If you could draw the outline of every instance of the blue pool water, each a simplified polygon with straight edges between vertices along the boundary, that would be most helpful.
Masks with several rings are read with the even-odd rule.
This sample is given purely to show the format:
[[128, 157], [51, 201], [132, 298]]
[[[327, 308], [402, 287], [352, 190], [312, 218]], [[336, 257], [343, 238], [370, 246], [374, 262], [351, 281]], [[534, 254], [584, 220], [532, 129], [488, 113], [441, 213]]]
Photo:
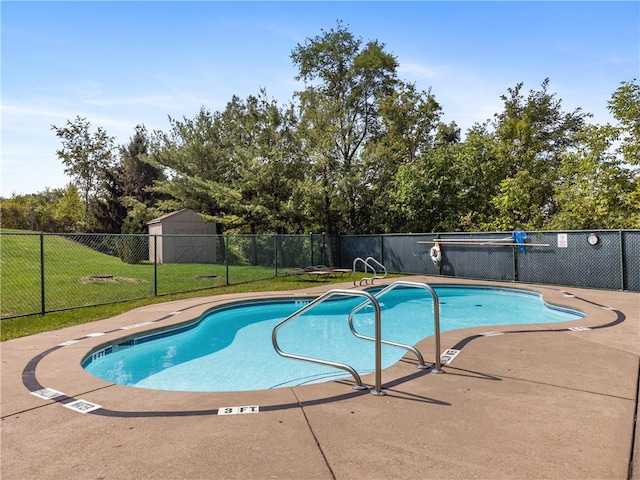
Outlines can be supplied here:
[[[267, 389], [327, 381], [351, 377], [345, 371], [279, 356], [272, 345], [271, 334], [275, 325], [311, 300], [265, 300], [245, 302], [214, 309], [197, 322], [171, 330], [157, 331], [119, 341], [94, 352], [82, 364], [87, 371], [110, 382], [143, 388], [182, 391], [235, 391]], [[441, 332], [469, 327], [558, 322], [584, 317], [581, 313], [547, 305], [538, 294], [512, 289], [448, 286], [435, 286], [440, 302]], [[283, 326], [278, 333], [278, 344], [286, 352], [348, 364], [361, 374], [374, 372], [374, 343], [354, 337], [349, 328], [347, 317], [352, 308], [363, 301], [362, 297], [341, 297], [321, 303]], [[433, 334], [433, 301], [428, 291], [414, 288], [398, 288], [381, 297], [382, 339], [412, 345]], [[374, 337], [374, 315], [372, 307], [366, 307], [354, 316], [354, 326], [359, 333]], [[382, 366], [387, 369], [408, 352], [400, 348], [382, 345]]]

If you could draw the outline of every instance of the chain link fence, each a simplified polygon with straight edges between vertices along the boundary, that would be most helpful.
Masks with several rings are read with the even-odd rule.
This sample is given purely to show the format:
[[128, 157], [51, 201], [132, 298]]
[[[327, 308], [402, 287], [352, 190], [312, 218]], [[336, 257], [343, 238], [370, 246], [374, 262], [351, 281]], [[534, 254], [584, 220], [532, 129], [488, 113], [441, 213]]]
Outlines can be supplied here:
[[[605, 230], [601, 231], [541, 231], [527, 232], [527, 245], [522, 252], [516, 245], [497, 245], [511, 241], [511, 232], [472, 233], [399, 234], [340, 237], [340, 263], [350, 265], [354, 258], [371, 256], [382, 262], [390, 273], [421, 274], [498, 281], [506, 281], [631, 291], [640, 292], [640, 231]], [[436, 241], [440, 241], [442, 257], [441, 264], [437, 265], [430, 259], [430, 251]]]
[[[328, 239], [322, 234], [294, 235], [145, 235], [51, 234], [0, 232], [0, 295], [1, 319], [210, 288], [271, 278], [286, 271], [313, 265], [322, 265], [351, 268], [355, 258], [372, 256], [383, 263], [389, 272], [606, 289], [640, 292], [640, 231], [607, 231], [527, 232], [528, 238], [524, 253], [516, 246], [494, 245], [511, 237], [511, 233], [461, 233], [405, 234], [342, 236]], [[429, 254], [435, 241], [441, 241], [442, 259], [439, 265], [434, 264]], [[589, 243], [591, 233], [597, 241]]]
[[110, 303], [181, 292], [198, 290], [271, 278], [282, 271], [326, 262], [326, 243], [323, 235], [140, 235], [62, 234], [0, 232], [0, 301], [1, 319]]

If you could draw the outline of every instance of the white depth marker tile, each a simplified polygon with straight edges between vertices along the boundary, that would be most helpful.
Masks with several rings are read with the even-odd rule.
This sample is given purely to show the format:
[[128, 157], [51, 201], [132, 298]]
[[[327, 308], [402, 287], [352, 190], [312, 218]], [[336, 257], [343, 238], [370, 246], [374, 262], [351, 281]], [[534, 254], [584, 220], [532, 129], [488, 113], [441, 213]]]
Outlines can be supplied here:
[[450, 363], [460, 352], [460, 350], [452, 349], [447, 349], [441, 356], [441, 363], [442, 365], [446, 365]]
[[40, 390], [29, 392], [33, 395], [43, 399], [48, 400], [62, 396], [65, 396], [65, 394], [61, 392], [49, 388], [45, 388]]
[[131, 324], [133, 325], [129, 325], [121, 327], [119, 328], [122, 330], [126, 330], [136, 328], [140, 326], [140, 324]]
[[65, 407], [80, 413], [85, 413], [102, 408], [101, 406], [81, 399], [64, 405]]
[[493, 336], [497, 336], [504, 335], [504, 333], [502, 332], [497, 331], [493, 331], [491, 332], [487, 332], [480, 334], [483, 336], [488, 337]]
[[218, 409], [218, 415], [229, 415], [242, 414], [259, 413], [259, 406], [255, 405], [256, 406], [247, 406], [227, 407], [223, 407]]

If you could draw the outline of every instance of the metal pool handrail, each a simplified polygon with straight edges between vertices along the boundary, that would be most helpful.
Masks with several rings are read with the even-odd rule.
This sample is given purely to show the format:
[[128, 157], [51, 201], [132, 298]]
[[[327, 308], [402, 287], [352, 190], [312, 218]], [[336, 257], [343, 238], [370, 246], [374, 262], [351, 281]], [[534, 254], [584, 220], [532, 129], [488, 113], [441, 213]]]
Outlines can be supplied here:
[[284, 357], [296, 359], [313, 363], [321, 364], [345, 370], [351, 374], [356, 382], [353, 386], [354, 389], [366, 389], [367, 387], [363, 384], [360, 376], [352, 367], [346, 364], [288, 353], [281, 350], [277, 341], [277, 331], [286, 323], [331, 297], [338, 295], [349, 296], [363, 296], [374, 306], [375, 318], [375, 333], [376, 337], [375, 342], [375, 388], [369, 391], [375, 395], [384, 395], [381, 384], [381, 317], [379, 304], [375, 297], [367, 292], [355, 290], [332, 289], [312, 301], [283, 320], [274, 327], [272, 334], [272, 341], [274, 348], [278, 354]]
[[374, 269], [374, 278], [376, 279], [385, 278], [387, 274], [387, 271], [385, 266], [380, 262], [373, 257], [370, 256], [365, 259], [365, 263], [369, 263], [370, 260], [372, 262], [381, 268], [383, 272], [384, 272], [382, 276], [376, 275]]
[[[365, 259], [358, 257], [354, 259], [352, 267], [353, 275], [353, 279], [354, 287], [356, 284], [356, 267], [358, 263], [363, 263], [364, 269], [365, 276], [370, 269], [374, 275], [371, 277], [363, 277], [360, 281], [360, 286], [364, 281], [365, 285], [369, 279], [371, 282], [372, 286], [375, 279], [385, 278], [387, 274], [386, 269], [383, 264], [378, 261], [370, 256]], [[375, 267], [371, 265], [370, 261], [378, 265], [384, 273], [381, 275], [377, 275]]]
[[[439, 300], [435, 291], [430, 285], [423, 283], [404, 281], [396, 281], [378, 292], [373, 296], [376, 300], [395, 288], [399, 286], [405, 286], [423, 288], [427, 290], [432, 294], [434, 301], [434, 329], [436, 356], [434, 367], [432, 369], [432, 373], [445, 373], [441, 368], [440, 349], [440, 313]], [[349, 325], [352, 332], [358, 338], [375, 341], [376, 339], [357, 333], [353, 324], [353, 318], [356, 313], [369, 304], [370, 300], [367, 299], [357, 306], [353, 308], [349, 315]], [[405, 349], [412, 352], [417, 356], [419, 363], [418, 368], [426, 368], [422, 354], [414, 347], [390, 341], [380, 339], [380, 342], [386, 344]]]
[[364, 277], [359, 281], [361, 286], [363, 282], [367, 283], [367, 280], [371, 279], [373, 284], [375, 277], [375, 269], [370, 265], [361, 257], [358, 257], [354, 259], [352, 266], [353, 278], [353, 283], [355, 287], [357, 285], [356, 280], [356, 272], [357, 272], [356, 268], [359, 262], [364, 265], [364, 274], [367, 274], [369, 267], [373, 272], [373, 277]]

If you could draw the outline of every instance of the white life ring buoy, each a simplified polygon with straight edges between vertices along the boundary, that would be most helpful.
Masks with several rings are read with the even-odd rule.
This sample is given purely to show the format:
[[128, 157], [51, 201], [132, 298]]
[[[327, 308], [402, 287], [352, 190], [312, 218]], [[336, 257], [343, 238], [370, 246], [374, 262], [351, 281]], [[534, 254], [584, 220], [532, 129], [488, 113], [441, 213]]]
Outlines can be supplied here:
[[434, 243], [436, 244], [431, 248], [430, 253], [431, 260], [432, 260], [435, 265], [439, 264], [442, 258], [442, 256], [440, 246], [438, 243]]

